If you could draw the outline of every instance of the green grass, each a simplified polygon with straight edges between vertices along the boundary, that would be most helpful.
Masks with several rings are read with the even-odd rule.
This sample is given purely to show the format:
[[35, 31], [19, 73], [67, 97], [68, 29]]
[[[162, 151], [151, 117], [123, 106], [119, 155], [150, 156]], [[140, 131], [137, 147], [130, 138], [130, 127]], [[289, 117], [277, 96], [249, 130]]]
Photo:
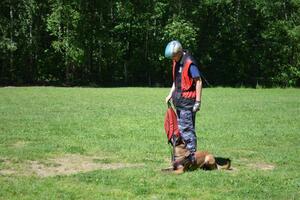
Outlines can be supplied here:
[[[160, 169], [167, 167], [170, 151], [166, 141], [163, 125], [166, 107], [164, 99], [170, 89], [148, 88], [75, 88], [29, 87], [20, 88], [9, 87], [0, 88], [0, 199], [195, 199], [300, 199], [300, 95], [300, 89], [252, 89], [204, 88], [201, 112], [197, 114], [196, 125], [198, 140], [198, 149], [207, 150], [218, 156], [232, 158], [233, 171], [200, 171], [189, 172], [179, 176], [161, 173]], [[110, 170], [97, 170], [88, 172], [50, 177], [40, 177], [36, 175], [19, 173], [28, 161], [37, 161], [47, 163], [48, 159], [70, 154], [75, 154], [104, 157], [104, 161], [95, 159], [95, 163], [143, 163], [145, 167], [135, 167]], [[252, 165], [266, 164], [276, 167], [272, 170], [264, 170]], [[18, 173], [5, 174], [1, 171], [10, 169]]]

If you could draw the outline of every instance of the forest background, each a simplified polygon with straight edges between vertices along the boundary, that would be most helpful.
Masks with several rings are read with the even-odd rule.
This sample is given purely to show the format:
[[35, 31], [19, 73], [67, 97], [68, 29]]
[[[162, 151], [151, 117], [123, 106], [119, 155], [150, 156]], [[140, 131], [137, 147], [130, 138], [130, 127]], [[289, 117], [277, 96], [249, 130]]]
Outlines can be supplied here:
[[201, 72], [212, 86], [288, 87], [300, 85], [300, 0], [204, 0], [200, 1], [184, 0], [132, 0], [128, 1], [88, 0], [1, 0], [0, 9], [0, 85], [54, 85], [119, 86], [171, 86], [171, 61], [164, 58], [164, 49], [169, 40], [178, 39], [197, 59]]

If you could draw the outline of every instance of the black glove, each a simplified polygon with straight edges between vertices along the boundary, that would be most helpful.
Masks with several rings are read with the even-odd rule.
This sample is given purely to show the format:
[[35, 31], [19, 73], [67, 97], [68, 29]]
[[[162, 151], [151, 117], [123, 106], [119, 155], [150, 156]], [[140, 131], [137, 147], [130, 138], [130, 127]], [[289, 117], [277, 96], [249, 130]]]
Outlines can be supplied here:
[[196, 101], [193, 107], [193, 112], [196, 112], [200, 110], [201, 105], [201, 101]]

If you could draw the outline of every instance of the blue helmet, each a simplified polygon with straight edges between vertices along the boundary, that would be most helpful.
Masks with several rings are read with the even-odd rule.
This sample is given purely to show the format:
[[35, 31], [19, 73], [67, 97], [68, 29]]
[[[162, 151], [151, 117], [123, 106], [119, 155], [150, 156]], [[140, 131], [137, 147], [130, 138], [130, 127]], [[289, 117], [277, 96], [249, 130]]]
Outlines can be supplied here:
[[182, 52], [183, 51], [182, 46], [179, 41], [175, 40], [174, 40], [170, 42], [169, 42], [166, 47], [165, 50], [165, 57], [168, 58], [172, 58], [174, 55], [175, 54], [179, 52]]

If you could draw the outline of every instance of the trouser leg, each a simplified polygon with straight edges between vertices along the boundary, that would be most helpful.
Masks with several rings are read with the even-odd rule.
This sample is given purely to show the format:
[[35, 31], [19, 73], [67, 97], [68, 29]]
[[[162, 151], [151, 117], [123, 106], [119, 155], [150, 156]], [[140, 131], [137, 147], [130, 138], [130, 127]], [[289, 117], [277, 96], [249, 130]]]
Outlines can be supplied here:
[[186, 145], [186, 147], [190, 152], [193, 155], [195, 152], [197, 148], [197, 140], [195, 130], [195, 113], [189, 110], [177, 110], [178, 122], [179, 128], [181, 135], [182, 138]]

